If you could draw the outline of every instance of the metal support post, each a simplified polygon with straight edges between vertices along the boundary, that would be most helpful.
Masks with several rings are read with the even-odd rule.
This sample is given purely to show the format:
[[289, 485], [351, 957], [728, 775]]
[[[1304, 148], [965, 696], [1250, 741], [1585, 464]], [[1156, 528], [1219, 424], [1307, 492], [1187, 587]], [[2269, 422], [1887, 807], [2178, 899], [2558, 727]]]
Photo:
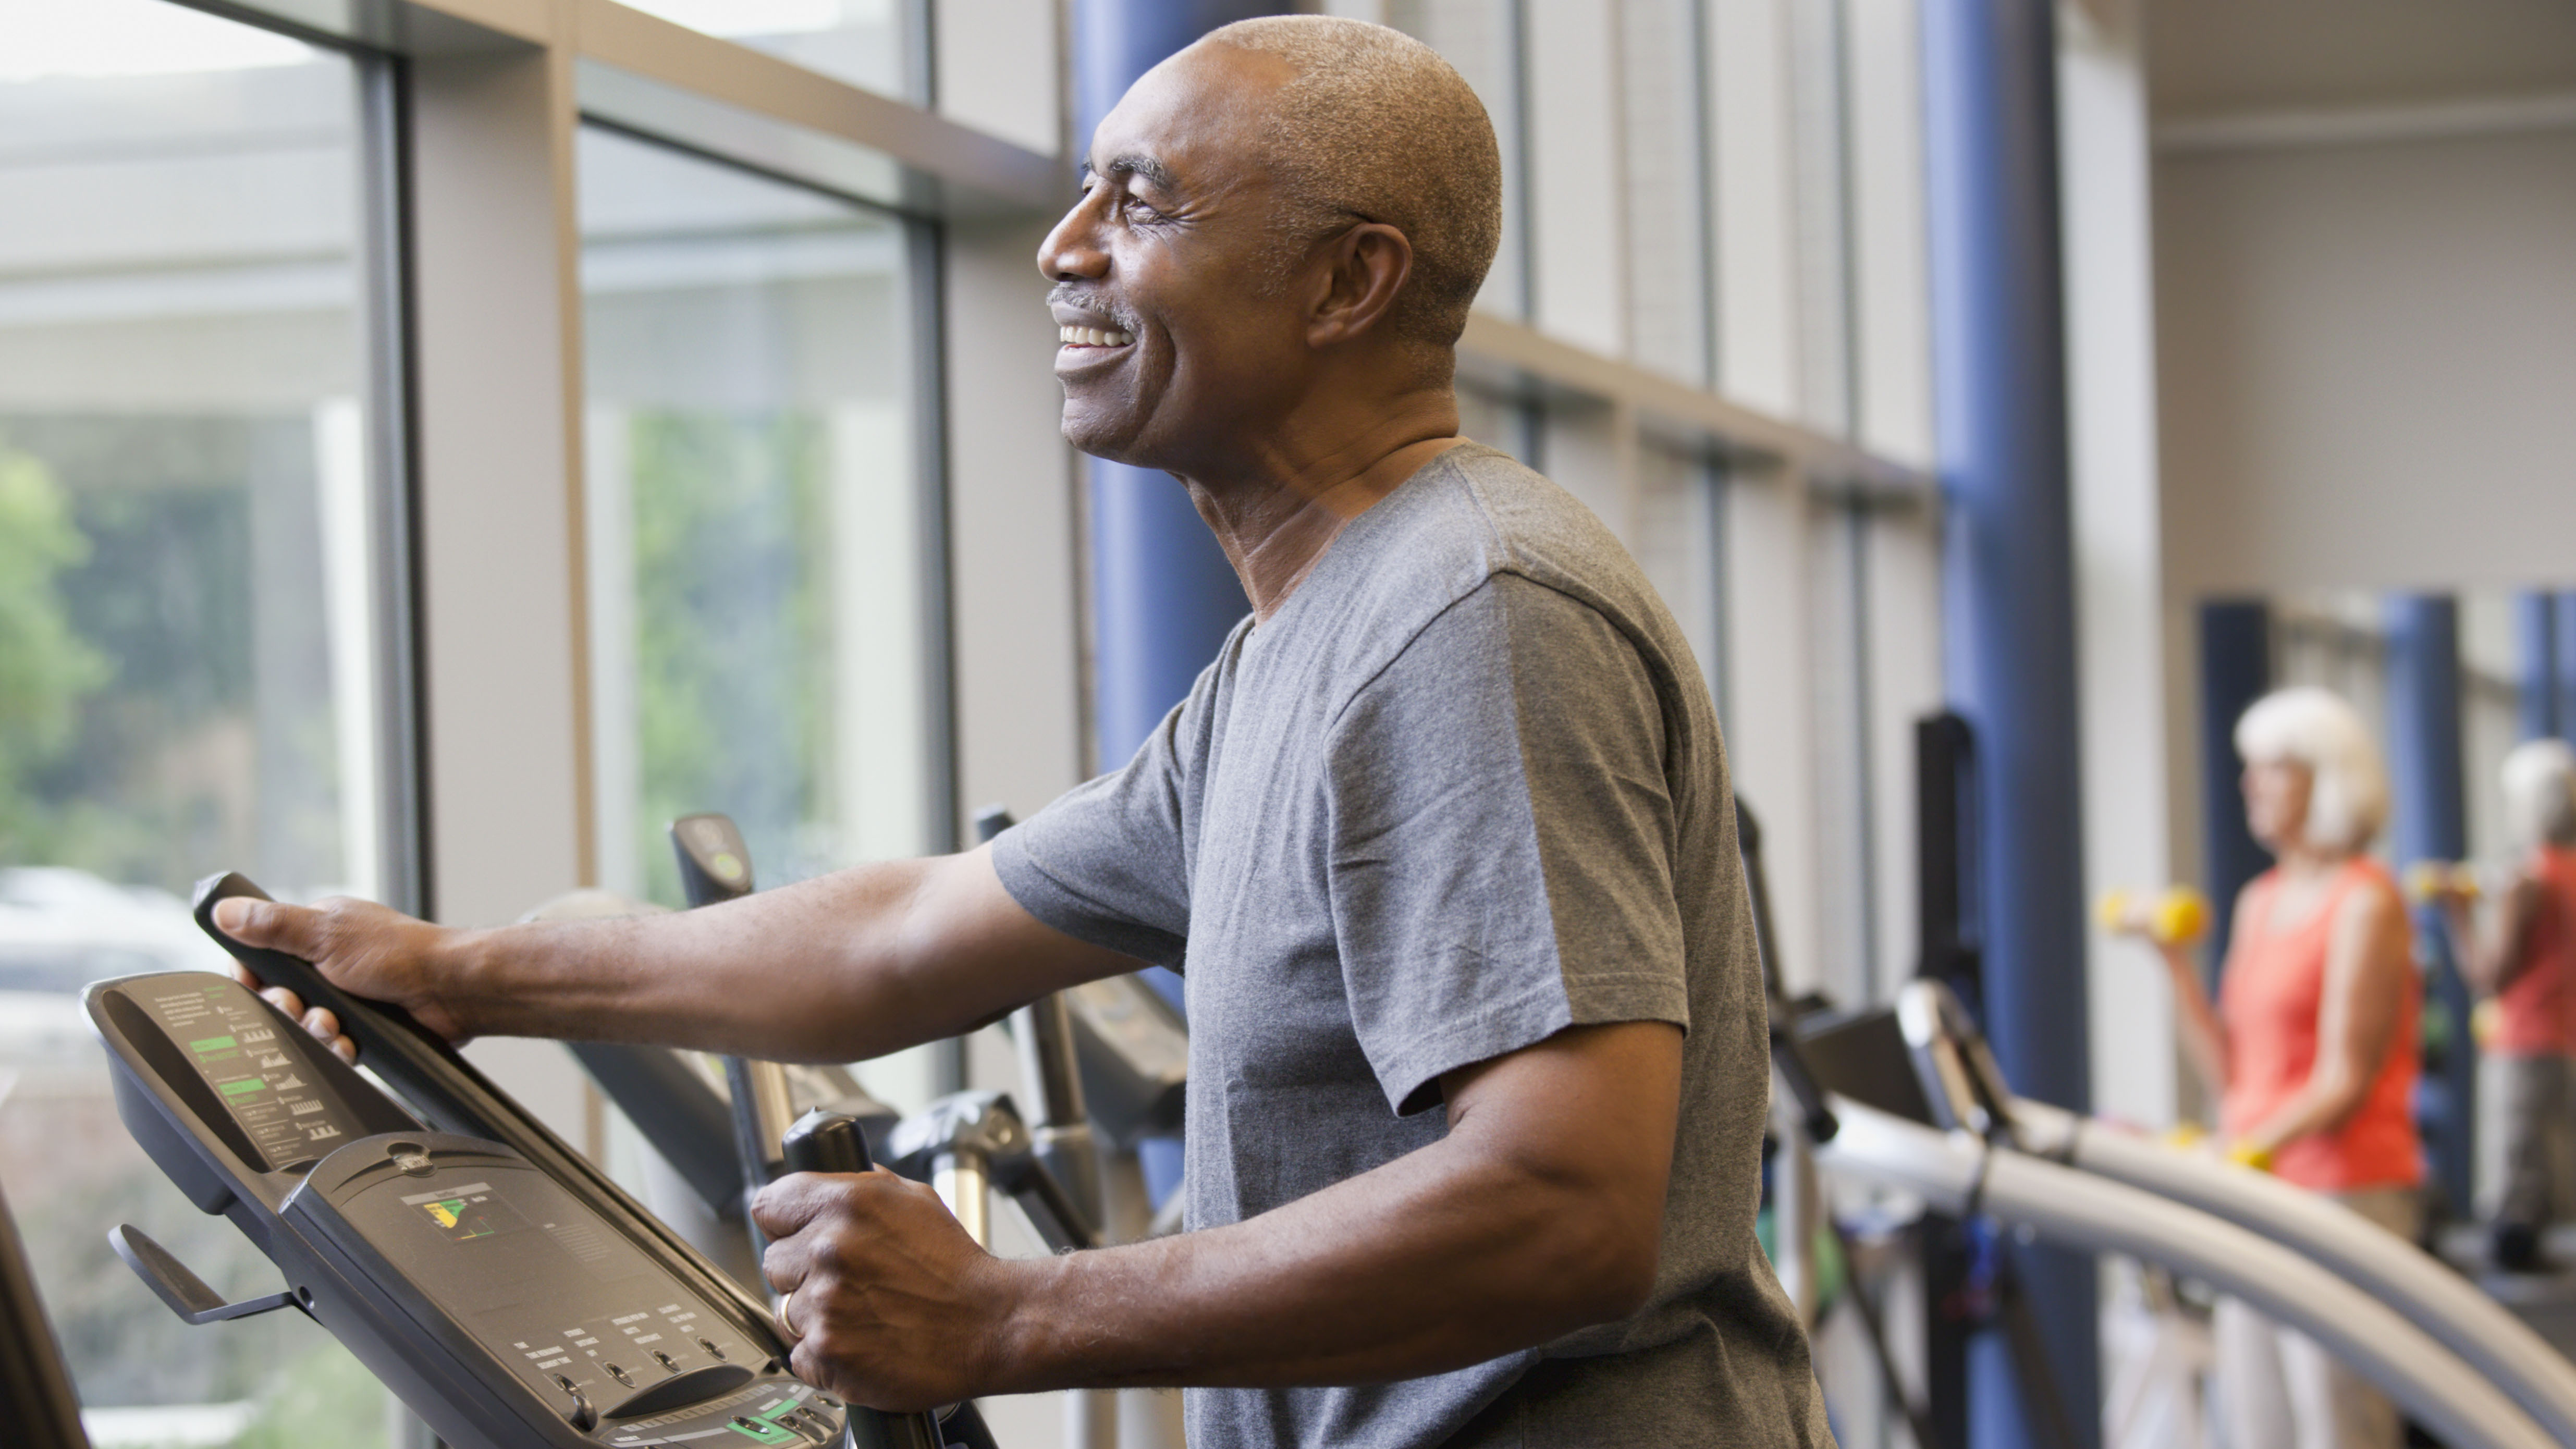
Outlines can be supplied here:
[[[1952, 703], [1978, 735], [1980, 791], [1971, 806], [1979, 840], [1985, 1024], [2008, 1074], [2036, 1095], [2080, 1109], [2089, 1095], [2070, 488], [2059, 221], [2054, 10], [2048, 0], [1927, 0], [1921, 15], [1926, 128], [1926, 198], [1939, 468], [1947, 497], [1945, 651]], [[2089, 1256], [2012, 1246], [2061, 1399], [2072, 1406], [2085, 1445], [2098, 1438], [2097, 1271]], [[2047, 1430], [2029, 1415], [2005, 1346], [1985, 1336], [1971, 1348], [1971, 1442], [2003, 1449], [2035, 1443]]]
[[[2458, 610], [2455, 598], [2438, 595], [2398, 595], [2388, 600], [2390, 743], [2395, 857], [2401, 864], [2418, 860], [2458, 860], [2467, 850], [2463, 759]], [[2425, 964], [2426, 1039], [2439, 1045], [2424, 1109], [2430, 1165], [2448, 1211], [2463, 1218], [2471, 1212], [2476, 1116], [2476, 1060], [2469, 1036], [2471, 992], [2451, 954], [2437, 907], [2417, 910], [2418, 959]]]

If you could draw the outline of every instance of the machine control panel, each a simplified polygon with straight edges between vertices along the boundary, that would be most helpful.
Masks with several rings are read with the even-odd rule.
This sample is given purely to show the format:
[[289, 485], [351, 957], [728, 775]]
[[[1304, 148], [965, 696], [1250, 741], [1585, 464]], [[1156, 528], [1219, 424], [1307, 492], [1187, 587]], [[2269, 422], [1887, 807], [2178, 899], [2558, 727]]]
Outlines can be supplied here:
[[410, 1281], [538, 1396], [579, 1394], [605, 1419], [659, 1413], [743, 1386], [768, 1364], [768, 1357], [713, 1306], [664, 1274], [634, 1245], [544, 1174], [489, 1145], [436, 1134], [397, 1135], [360, 1142], [324, 1161], [285, 1206], [288, 1217], [312, 1216], [326, 1234], [355, 1239]]
[[305, 1064], [291, 1025], [281, 1025], [266, 1004], [230, 982], [180, 978], [130, 996], [177, 1047], [253, 1148], [258, 1164], [271, 1171], [311, 1162], [371, 1129], [343, 1097]]
[[739, 1307], [714, 1301], [649, 1247], [651, 1241], [503, 1143], [427, 1129], [270, 1003], [226, 976], [182, 971], [98, 983], [86, 998], [119, 1079], [119, 1112], [175, 1182], [221, 1178], [224, 1192], [191, 1194], [201, 1207], [230, 1214], [285, 1273], [295, 1304], [333, 1330], [456, 1449], [741, 1444], [818, 1447], [841, 1443], [848, 1411], [791, 1378]]

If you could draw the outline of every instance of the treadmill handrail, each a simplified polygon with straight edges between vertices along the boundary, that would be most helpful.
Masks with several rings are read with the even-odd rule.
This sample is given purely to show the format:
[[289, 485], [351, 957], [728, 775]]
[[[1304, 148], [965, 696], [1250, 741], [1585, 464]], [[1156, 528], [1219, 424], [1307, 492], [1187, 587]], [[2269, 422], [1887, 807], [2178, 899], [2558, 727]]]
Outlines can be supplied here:
[[2545, 1449], [2558, 1444], [2520, 1404], [2397, 1310], [2311, 1259], [2233, 1223], [2132, 1186], [1985, 1142], [1964, 1132], [1941, 1132], [1840, 1097], [1833, 1104], [1844, 1130], [1817, 1150], [1818, 1164], [1838, 1176], [1912, 1192], [1946, 1214], [1978, 1211], [2071, 1248], [2129, 1254], [2209, 1283], [2315, 1339], [2456, 1449]]
[[2329, 1201], [2269, 1176], [2156, 1145], [2054, 1106], [2020, 1098], [2012, 1108], [2033, 1150], [2093, 1173], [2212, 1214], [2307, 1256], [2419, 1325], [2499, 1386], [2563, 1443], [2576, 1444], [2576, 1367], [2521, 1320], [2435, 1257], [2418, 1251], [2392, 1251], [2388, 1233]]

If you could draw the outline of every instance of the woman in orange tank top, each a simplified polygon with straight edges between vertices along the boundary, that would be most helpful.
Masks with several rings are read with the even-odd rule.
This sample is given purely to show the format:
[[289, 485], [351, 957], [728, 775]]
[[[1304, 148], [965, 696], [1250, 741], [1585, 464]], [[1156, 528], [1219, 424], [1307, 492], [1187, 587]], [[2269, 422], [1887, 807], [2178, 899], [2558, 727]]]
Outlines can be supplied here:
[[2495, 1059], [2503, 1108], [2505, 1182], [2489, 1237], [2495, 1266], [2513, 1272], [2545, 1271], [2552, 1266], [2541, 1251], [2541, 1236], [2551, 1219], [2569, 1208], [2552, 1189], [2557, 1167], [2576, 1137], [2576, 966], [2576, 755], [2560, 740], [2534, 740], [2508, 753], [2501, 772], [2508, 833], [2522, 856], [2510, 885], [2500, 894], [2484, 936], [2475, 930], [2468, 893], [2447, 888], [2442, 895], [2454, 951], [2473, 985], [2496, 1000], [2497, 1031], [2480, 1048]]
[[[2219, 1099], [2227, 1155], [2332, 1198], [2410, 1241], [2420, 1227], [2421, 1156], [2409, 1105], [2417, 1064], [2419, 993], [2404, 906], [2386, 870], [2363, 853], [2386, 815], [2385, 775], [2367, 731], [2347, 703], [2323, 690], [2293, 687], [2265, 697], [2248, 710], [2236, 730], [2249, 829], [2277, 863], [2238, 895], [2220, 999], [2212, 1003], [2185, 948], [2165, 947], [2187, 1054]], [[2305, 1336], [2275, 1325], [2238, 1301], [2222, 1300], [2214, 1326], [2220, 1421], [2235, 1449], [2397, 1449], [2400, 1431], [2394, 1407]]]

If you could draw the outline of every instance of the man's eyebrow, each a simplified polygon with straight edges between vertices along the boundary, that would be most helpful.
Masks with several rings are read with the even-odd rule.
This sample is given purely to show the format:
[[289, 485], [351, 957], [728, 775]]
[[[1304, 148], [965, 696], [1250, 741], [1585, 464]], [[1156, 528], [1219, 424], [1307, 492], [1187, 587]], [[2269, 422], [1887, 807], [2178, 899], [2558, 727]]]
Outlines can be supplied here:
[[1177, 190], [1176, 179], [1170, 169], [1154, 156], [1140, 153], [1123, 153], [1098, 166], [1085, 159], [1081, 169], [1085, 178], [1096, 176], [1114, 177], [1137, 176], [1159, 189], [1168, 192]]

